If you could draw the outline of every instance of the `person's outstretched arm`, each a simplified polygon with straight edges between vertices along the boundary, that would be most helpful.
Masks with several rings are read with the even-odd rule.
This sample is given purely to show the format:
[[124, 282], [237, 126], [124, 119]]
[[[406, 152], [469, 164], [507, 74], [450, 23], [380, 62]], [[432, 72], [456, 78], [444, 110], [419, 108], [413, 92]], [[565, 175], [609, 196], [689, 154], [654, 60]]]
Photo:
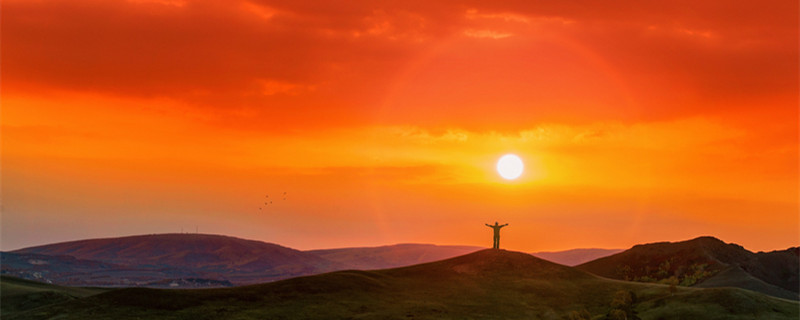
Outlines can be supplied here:
[[505, 227], [503, 226], [508, 226], [508, 223], [507, 223], [501, 226]]
[[484, 224], [488, 227], [492, 227], [492, 226], [488, 224]]

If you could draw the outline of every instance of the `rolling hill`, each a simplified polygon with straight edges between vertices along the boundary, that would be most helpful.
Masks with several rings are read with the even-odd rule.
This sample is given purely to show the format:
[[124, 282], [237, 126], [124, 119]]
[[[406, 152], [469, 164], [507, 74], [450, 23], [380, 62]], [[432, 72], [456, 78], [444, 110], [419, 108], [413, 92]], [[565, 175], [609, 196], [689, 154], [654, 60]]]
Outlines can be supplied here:
[[171, 290], [140, 288], [126, 288], [4, 315], [4, 319], [85, 319], [89, 318], [128, 319], [253, 319], [467, 319], [603, 319], [612, 315], [632, 319], [795, 319], [799, 316], [798, 303], [736, 288], [715, 288], [711, 289], [672, 287], [656, 284], [617, 281], [599, 277], [577, 269], [549, 262], [523, 253], [488, 249], [450, 259], [407, 267], [372, 271], [341, 271], [243, 287], [195, 290]]
[[577, 249], [574, 249], [562, 251], [544, 252], [540, 252], [530, 253], [534, 256], [553, 262], [569, 266], [574, 266], [623, 251], [623, 249], [608, 249], [586, 248], [581, 248]]
[[579, 265], [578, 269], [613, 279], [666, 283], [673, 282], [687, 286], [710, 287], [736, 287], [760, 292], [774, 296], [789, 299], [798, 300], [800, 259], [797, 247], [779, 251], [753, 253], [736, 244], [727, 244], [720, 240], [712, 237], [700, 237], [692, 240], [672, 243], [666, 242], [637, 245], [626, 251]]
[[196, 288], [201, 287], [215, 287], [252, 284], [346, 269], [384, 269], [440, 260], [476, 251], [483, 248], [462, 246], [440, 246], [424, 244], [402, 244], [386, 246], [299, 251], [274, 244], [218, 235], [196, 234], [161, 234], [75, 241], [26, 248], [9, 252], [0, 252], [1, 272], [7, 275], [65, 285], [118, 287], [131, 286]]
[[155, 282], [180, 278], [206, 278], [210, 280], [226, 280], [236, 284], [258, 283], [342, 269], [346, 267], [312, 254], [270, 243], [217, 235], [193, 234], [162, 234], [76, 241], [26, 248], [10, 252], [16, 255], [37, 255], [73, 257], [84, 262], [94, 261], [101, 265], [117, 265], [112, 271], [115, 277], [125, 277], [125, 272], [138, 279], [148, 279]]
[[398, 244], [386, 246], [328, 249], [305, 251], [326, 259], [346, 266], [350, 269], [366, 270], [385, 269], [412, 265], [441, 260], [454, 257], [481, 250], [486, 248], [467, 246], [443, 246], [428, 244]]

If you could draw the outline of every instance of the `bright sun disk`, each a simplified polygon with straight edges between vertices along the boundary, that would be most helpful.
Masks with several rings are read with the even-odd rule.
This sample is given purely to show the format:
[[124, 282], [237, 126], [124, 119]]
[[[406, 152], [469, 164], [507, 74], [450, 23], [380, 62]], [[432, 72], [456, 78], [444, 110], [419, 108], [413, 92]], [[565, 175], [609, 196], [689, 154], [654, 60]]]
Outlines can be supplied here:
[[497, 163], [497, 171], [503, 179], [512, 180], [518, 178], [522, 174], [524, 167], [522, 160], [519, 156], [512, 154], [506, 154], [499, 159]]

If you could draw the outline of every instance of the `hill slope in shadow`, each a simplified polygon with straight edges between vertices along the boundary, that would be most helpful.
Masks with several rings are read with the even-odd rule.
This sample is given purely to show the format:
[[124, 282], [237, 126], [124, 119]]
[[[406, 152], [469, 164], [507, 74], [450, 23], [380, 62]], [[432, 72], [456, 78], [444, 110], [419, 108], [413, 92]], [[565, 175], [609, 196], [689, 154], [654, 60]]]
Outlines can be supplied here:
[[0, 316], [33, 309], [40, 307], [70, 301], [108, 291], [104, 289], [90, 288], [65, 287], [27, 280], [6, 276], [0, 276], [0, 311]]
[[101, 294], [9, 315], [6, 319], [39, 319], [57, 316], [64, 319], [106, 318], [125, 319], [182, 319], [217, 318], [240, 319], [258, 318], [273, 319], [335, 319], [339, 318], [380, 319], [565, 319], [578, 316], [603, 318], [612, 313], [625, 313], [628, 319], [642, 318], [687, 319], [750, 319], [754, 317], [776, 319], [797, 319], [798, 303], [735, 288], [717, 289], [671, 288], [663, 285], [618, 281], [601, 278], [583, 271], [546, 261], [523, 253], [488, 249], [450, 259], [401, 268], [370, 271], [341, 271], [237, 288], [190, 290], [169, 290], [138, 288], [120, 289]]
[[712, 237], [700, 237], [692, 240], [672, 243], [666, 242], [637, 245], [623, 252], [579, 265], [575, 268], [613, 279], [666, 283], [673, 282], [688, 286], [711, 287], [736, 287], [756, 291], [778, 297], [797, 300], [799, 287], [798, 276], [800, 272], [800, 260], [797, 247], [779, 251], [753, 253], [736, 244], [727, 244], [720, 240]]

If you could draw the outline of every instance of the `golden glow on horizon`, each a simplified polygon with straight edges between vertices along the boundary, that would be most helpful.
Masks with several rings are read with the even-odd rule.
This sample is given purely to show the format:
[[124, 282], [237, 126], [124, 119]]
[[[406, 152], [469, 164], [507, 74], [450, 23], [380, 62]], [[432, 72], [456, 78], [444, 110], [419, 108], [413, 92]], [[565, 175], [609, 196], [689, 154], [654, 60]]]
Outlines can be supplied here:
[[500, 176], [507, 180], [513, 180], [518, 178], [522, 174], [524, 169], [524, 165], [522, 159], [518, 156], [514, 154], [506, 154], [499, 159], [497, 163], [496, 169]]

